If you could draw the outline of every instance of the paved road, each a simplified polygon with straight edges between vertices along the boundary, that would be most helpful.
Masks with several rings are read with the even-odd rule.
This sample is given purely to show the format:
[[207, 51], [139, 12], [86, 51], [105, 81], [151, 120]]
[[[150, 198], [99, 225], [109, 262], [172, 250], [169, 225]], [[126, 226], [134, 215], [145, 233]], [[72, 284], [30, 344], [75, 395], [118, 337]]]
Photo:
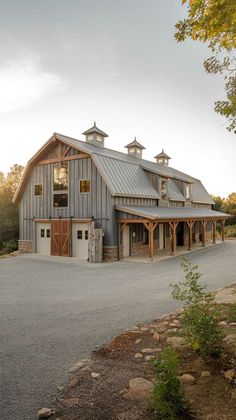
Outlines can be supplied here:
[[[45, 257], [33, 255], [28, 255], [15, 258], [0, 260], [1, 314], [1, 409], [0, 416], [1, 420], [30, 420], [36, 418], [35, 412], [42, 406], [51, 405], [56, 392], [56, 387], [66, 379], [68, 369], [81, 358], [88, 356], [94, 347], [100, 345], [122, 330], [139, 322], [150, 319], [174, 309], [176, 305], [171, 298], [169, 284], [179, 280], [184, 276], [180, 268], [180, 258], [176, 257], [152, 264], [124, 262], [92, 265], [61, 257]], [[203, 281], [207, 281], [211, 288], [218, 288], [236, 280], [236, 240], [224, 244], [190, 253], [189, 258], [200, 266], [203, 277]]]

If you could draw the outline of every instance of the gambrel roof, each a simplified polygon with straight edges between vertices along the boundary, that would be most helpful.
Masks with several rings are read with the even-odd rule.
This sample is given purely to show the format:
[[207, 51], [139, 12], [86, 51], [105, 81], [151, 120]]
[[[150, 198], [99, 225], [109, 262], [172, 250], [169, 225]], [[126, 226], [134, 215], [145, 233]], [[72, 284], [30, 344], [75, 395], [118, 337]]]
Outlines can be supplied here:
[[174, 181], [174, 179], [180, 180], [192, 185], [191, 190], [191, 195], [192, 201], [202, 203], [213, 204], [214, 202], [203, 186], [200, 181], [188, 175], [173, 168], [164, 166], [160, 164], [143, 159], [139, 159], [131, 155], [103, 147], [98, 146], [60, 134], [55, 133], [31, 159], [28, 163], [21, 181], [14, 198], [15, 203], [19, 201], [32, 168], [39, 161], [43, 154], [51, 148], [55, 141], [59, 141], [74, 148], [80, 152], [85, 153], [91, 157], [108, 187], [112, 195], [159, 199], [159, 195], [146, 174], [145, 171], [159, 175], [168, 179], [168, 187], [171, 200], [180, 201], [184, 201], [183, 195]]

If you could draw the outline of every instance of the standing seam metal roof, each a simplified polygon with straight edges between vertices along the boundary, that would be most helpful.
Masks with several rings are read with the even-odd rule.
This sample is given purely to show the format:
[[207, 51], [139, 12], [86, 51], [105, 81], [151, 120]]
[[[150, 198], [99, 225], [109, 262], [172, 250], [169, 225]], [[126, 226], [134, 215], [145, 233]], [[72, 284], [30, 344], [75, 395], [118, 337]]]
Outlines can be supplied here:
[[168, 182], [168, 189], [169, 199], [173, 201], [185, 201], [185, 198], [177, 186], [175, 182], [171, 179], [169, 179]]

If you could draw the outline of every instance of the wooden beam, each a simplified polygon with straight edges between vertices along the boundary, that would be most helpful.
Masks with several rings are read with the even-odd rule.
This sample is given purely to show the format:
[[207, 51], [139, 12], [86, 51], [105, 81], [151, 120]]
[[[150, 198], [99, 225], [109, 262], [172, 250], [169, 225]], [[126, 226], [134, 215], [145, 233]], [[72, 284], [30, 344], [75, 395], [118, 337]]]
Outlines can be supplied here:
[[59, 158], [48, 159], [46, 160], [41, 160], [37, 162], [37, 165], [41, 165], [54, 163], [58, 163], [64, 161], [68, 161], [78, 159], [88, 158], [90, 156], [86, 154], [75, 154], [77, 155], [63, 157]]
[[201, 220], [202, 230], [202, 247], [205, 247], [206, 245], [206, 225], [207, 221], [205, 220]]
[[176, 252], [176, 229], [178, 225], [179, 222], [173, 221], [175, 222], [170, 222], [169, 220], [169, 224], [171, 228], [172, 232], [171, 249], [171, 255], [173, 255], [174, 256]]
[[216, 242], [216, 220], [212, 220], [212, 243], [215, 244]]
[[225, 220], [221, 220], [221, 232], [222, 242], [226, 241], [225, 240]]
[[192, 229], [194, 222], [193, 220], [189, 220], [191, 221], [187, 221], [188, 229], [188, 250], [190, 251], [192, 248]]
[[62, 156], [62, 157], [66, 157], [68, 153], [71, 148], [71, 146], [68, 146], [65, 150]]

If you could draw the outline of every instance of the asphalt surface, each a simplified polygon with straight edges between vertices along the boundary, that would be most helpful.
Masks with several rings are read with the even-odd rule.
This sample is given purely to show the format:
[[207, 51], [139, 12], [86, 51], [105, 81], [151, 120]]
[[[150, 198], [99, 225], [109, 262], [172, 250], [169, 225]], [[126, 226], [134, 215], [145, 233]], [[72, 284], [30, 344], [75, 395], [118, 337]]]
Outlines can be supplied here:
[[[36, 411], [43, 406], [52, 406], [56, 393], [56, 386], [66, 381], [68, 369], [82, 357], [87, 357], [94, 348], [102, 344], [124, 329], [143, 321], [152, 319], [173, 310], [177, 305], [171, 297], [169, 284], [183, 278], [180, 262], [181, 258], [177, 257], [151, 264], [123, 262], [92, 265], [72, 259], [60, 257], [45, 257], [34, 254], [0, 260], [1, 320], [1, 399], [0, 420], [27, 420], [36, 419]], [[203, 275], [202, 280], [207, 283], [212, 290], [236, 281], [236, 241], [228, 241], [224, 244], [189, 253], [188, 258], [198, 264]]]

